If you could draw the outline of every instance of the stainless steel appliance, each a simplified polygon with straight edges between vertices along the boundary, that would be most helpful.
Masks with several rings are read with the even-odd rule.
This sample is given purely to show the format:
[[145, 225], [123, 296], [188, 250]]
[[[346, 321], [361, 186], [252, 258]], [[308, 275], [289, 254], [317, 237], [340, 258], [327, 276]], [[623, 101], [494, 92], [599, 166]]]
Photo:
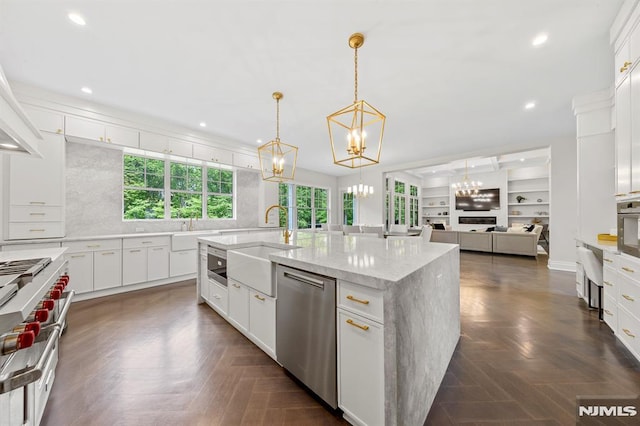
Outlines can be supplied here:
[[215, 247], [208, 247], [207, 254], [207, 263], [208, 277], [211, 279], [224, 286], [227, 286], [227, 266], [226, 251], [214, 248]]
[[277, 277], [276, 334], [276, 353], [278, 362], [312, 391], [333, 408], [337, 408], [336, 295], [336, 279], [301, 271], [278, 264], [276, 273]]
[[618, 250], [622, 252], [636, 257], [640, 257], [640, 247], [639, 243], [640, 239], [640, 229], [639, 225], [640, 219], [640, 201], [624, 201], [617, 204], [617, 215], [618, 237], [617, 242]]
[[66, 272], [67, 264], [58, 248], [58, 252], [53, 260], [49, 258], [39, 259], [21, 258], [20, 252], [3, 252], [0, 256], [0, 283], [13, 287], [12, 294], [0, 307], [0, 425], [39, 425], [55, 376], [55, 370], [58, 359], [58, 343], [60, 334], [66, 325], [65, 320], [74, 292], [64, 290], [70, 280]]

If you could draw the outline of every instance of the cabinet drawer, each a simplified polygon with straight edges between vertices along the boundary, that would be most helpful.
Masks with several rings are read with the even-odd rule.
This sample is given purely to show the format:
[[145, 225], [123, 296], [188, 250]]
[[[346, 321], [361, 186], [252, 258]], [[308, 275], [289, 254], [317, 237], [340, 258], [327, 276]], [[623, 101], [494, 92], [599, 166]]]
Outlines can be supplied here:
[[615, 299], [605, 294], [603, 301], [603, 318], [604, 320], [615, 333], [618, 325], [617, 317], [618, 307]]
[[64, 223], [60, 222], [11, 222], [9, 225], [9, 240], [20, 239], [56, 238], [64, 237]]
[[633, 351], [636, 357], [640, 353], [640, 322], [636, 318], [629, 314], [626, 310], [622, 308], [618, 310], [618, 327], [616, 336], [622, 341]]
[[637, 317], [640, 317], [640, 285], [636, 283], [632, 280], [626, 277], [620, 277], [618, 291], [618, 304], [623, 307], [629, 312]]
[[109, 239], [107, 240], [99, 240], [77, 241], [67, 242], [63, 243], [63, 247], [68, 247], [67, 253], [78, 252], [94, 251], [105, 250], [121, 250], [122, 240], [120, 239]]
[[217, 308], [226, 316], [228, 311], [228, 292], [227, 288], [221, 286], [215, 283], [211, 280], [208, 281], [209, 287], [209, 301]]
[[619, 276], [629, 277], [637, 282], [640, 282], [640, 262], [634, 259], [632, 259], [626, 256], [619, 256], [618, 262], [618, 266], [617, 270]]
[[360, 314], [368, 318], [383, 323], [383, 295], [382, 291], [370, 288], [344, 281], [338, 281], [338, 307], [343, 308], [352, 312]]
[[249, 292], [249, 333], [255, 340], [257, 344], [271, 356], [275, 358], [276, 346], [276, 300], [261, 293], [250, 289]]
[[618, 260], [619, 256], [615, 254], [604, 251], [603, 254], [603, 266], [607, 266], [616, 269], [618, 266]]
[[603, 294], [611, 297], [617, 300], [618, 290], [618, 285], [617, 283], [619, 279], [617, 271], [612, 267], [605, 266], [603, 269]]
[[50, 222], [63, 221], [63, 207], [35, 206], [10, 206], [9, 221], [12, 222], [31, 222], [35, 221], [42, 222]]
[[136, 248], [158, 246], [169, 246], [170, 242], [170, 236], [158, 236], [154, 237], [141, 237], [127, 238], [123, 239], [123, 249], [132, 248]]

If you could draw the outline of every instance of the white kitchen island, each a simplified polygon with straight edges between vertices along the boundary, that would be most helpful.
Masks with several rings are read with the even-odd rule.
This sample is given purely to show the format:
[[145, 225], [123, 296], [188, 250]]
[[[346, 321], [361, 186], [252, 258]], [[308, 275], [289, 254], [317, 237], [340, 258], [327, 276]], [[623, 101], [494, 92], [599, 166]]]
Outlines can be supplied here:
[[[200, 238], [201, 255], [208, 245], [221, 251], [262, 245], [289, 249], [269, 254], [269, 259], [274, 263], [337, 279], [338, 404], [352, 424], [423, 425], [460, 336], [460, 295], [459, 250], [457, 245], [425, 242], [420, 238], [394, 239], [390, 240], [307, 232], [296, 232], [286, 246], [281, 234], [261, 233]], [[207, 268], [199, 267], [198, 289], [199, 301], [203, 302], [201, 286]], [[351, 339], [347, 334], [363, 331]], [[354, 322], [368, 329], [353, 327]], [[364, 297], [368, 303], [361, 303]]]

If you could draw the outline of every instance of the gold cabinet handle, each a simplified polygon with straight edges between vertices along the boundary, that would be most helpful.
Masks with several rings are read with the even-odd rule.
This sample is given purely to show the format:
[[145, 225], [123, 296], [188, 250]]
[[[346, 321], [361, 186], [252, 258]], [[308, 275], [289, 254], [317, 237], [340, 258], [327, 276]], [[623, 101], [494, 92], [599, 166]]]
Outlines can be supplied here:
[[233, 287], [240, 289], [241, 287], [241, 286], [234, 283], [233, 285], [232, 283]]
[[31, 229], [28, 231], [33, 232], [43, 232], [46, 230], [44, 229]]
[[635, 299], [625, 294], [622, 294], [622, 298], [623, 297], [627, 300], [633, 302], [634, 300]]
[[604, 261], [610, 263], [614, 262], [613, 261], [613, 260], [606, 258], [604, 258]]
[[613, 314], [608, 310], [604, 309], [604, 312], [608, 315], [613, 316]]
[[43, 216], [47, 215], [44, 213], [32, 212], [28, 214], [31, 216]]
[[107, 138], [107, 142], [109, 143], [113, 142], [111, 140], [111, 138]]
[[69, 257], [74, 258], [82, 258], [86, 256], [83, 254], [79, 255], [72, 255]]
[[44, 205], [47, 203], [40, 201], [30, 201], [29, 204], [32, 205]]
[[627, 70], [632, 63], [633, 62], [625, 61], [623, 65], [620, 69], [620, 73], [621, 73]]
[[101, 135], [99, 138], [100, 141], [104, 141], [104, 139]]
[[635, 338], [636, 336], [630, 332], [631, 331], [627, 329], [623, 329], [623, 331], [626, 335], [630, 337]]
[[265, 301], [265, 298], [261, 297], [257, 294], [253, 296], [255, 297], [255, 298], [261, 301]]
[[349, 295], [346, 298], [349, 300], [366, 305], [367, 305], [370, 303], [369, 300], [364, 300], [353, 297], [355, 296]]
[[614, 195], [617, 197], [628, 195], [625, 193], [619, 193]]
[[348, 319], [346, 321], [347, 325], [348, 324], [361, 329], [365, 331], [368, 331], [369, 327], [370, 326], [358, 324], [353, 321], [354, 320]]
[[101, 254], [103, 255], [113, 255], [116, 253], [112, 251], [113, 252], [105, 252]]
[[92, 245], [87, 245], [87, 248], [96, 248], [100, 247], [100, 244], [96, 244]]
[[609, 286], [613, 286], [613, 284], [611, 284], [611, 283], [607, 281], [603, 281], [604, 284]]
[[142, 241], [142, 244], [150, 244], [154, 241]]
[[131, 253], [141, 252], [141, 249], [137, 249], [133, 250], [130, 250], [130, 254]]
[[154, 248], [151, 250], [156, 251], [160, 251], [165, 249], [162, 247], [157, 247], [159, 248]]
[[620, 268], [625, 271], [630, 273], [634, 273], [635, 271], [632, 269], [625, 267]]
[[59, 134], [63, 133], [62, 132], [62, 129], [58, 128], [57, 130], [56, 128], [56, 133]]

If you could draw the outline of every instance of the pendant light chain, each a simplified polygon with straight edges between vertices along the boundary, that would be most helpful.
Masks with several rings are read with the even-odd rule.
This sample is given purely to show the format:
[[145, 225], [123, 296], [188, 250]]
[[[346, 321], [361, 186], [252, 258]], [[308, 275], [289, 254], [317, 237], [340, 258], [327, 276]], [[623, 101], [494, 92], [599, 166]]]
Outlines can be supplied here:
[[278, 141], [280, 140], [279, 135], [279, 100], [281, 99], [276, 99], [277, 105], [277, 109], [276, 107], [277, 112], [276, 123], [276, 140]]
[[355, 77], [354, 94], [354, 103], [356, 103], [358, 99], [358, 49], [357, 47], [353, 50], [355, 51], [354, 58], [354, 67], [355, 71], [354, 73]]

